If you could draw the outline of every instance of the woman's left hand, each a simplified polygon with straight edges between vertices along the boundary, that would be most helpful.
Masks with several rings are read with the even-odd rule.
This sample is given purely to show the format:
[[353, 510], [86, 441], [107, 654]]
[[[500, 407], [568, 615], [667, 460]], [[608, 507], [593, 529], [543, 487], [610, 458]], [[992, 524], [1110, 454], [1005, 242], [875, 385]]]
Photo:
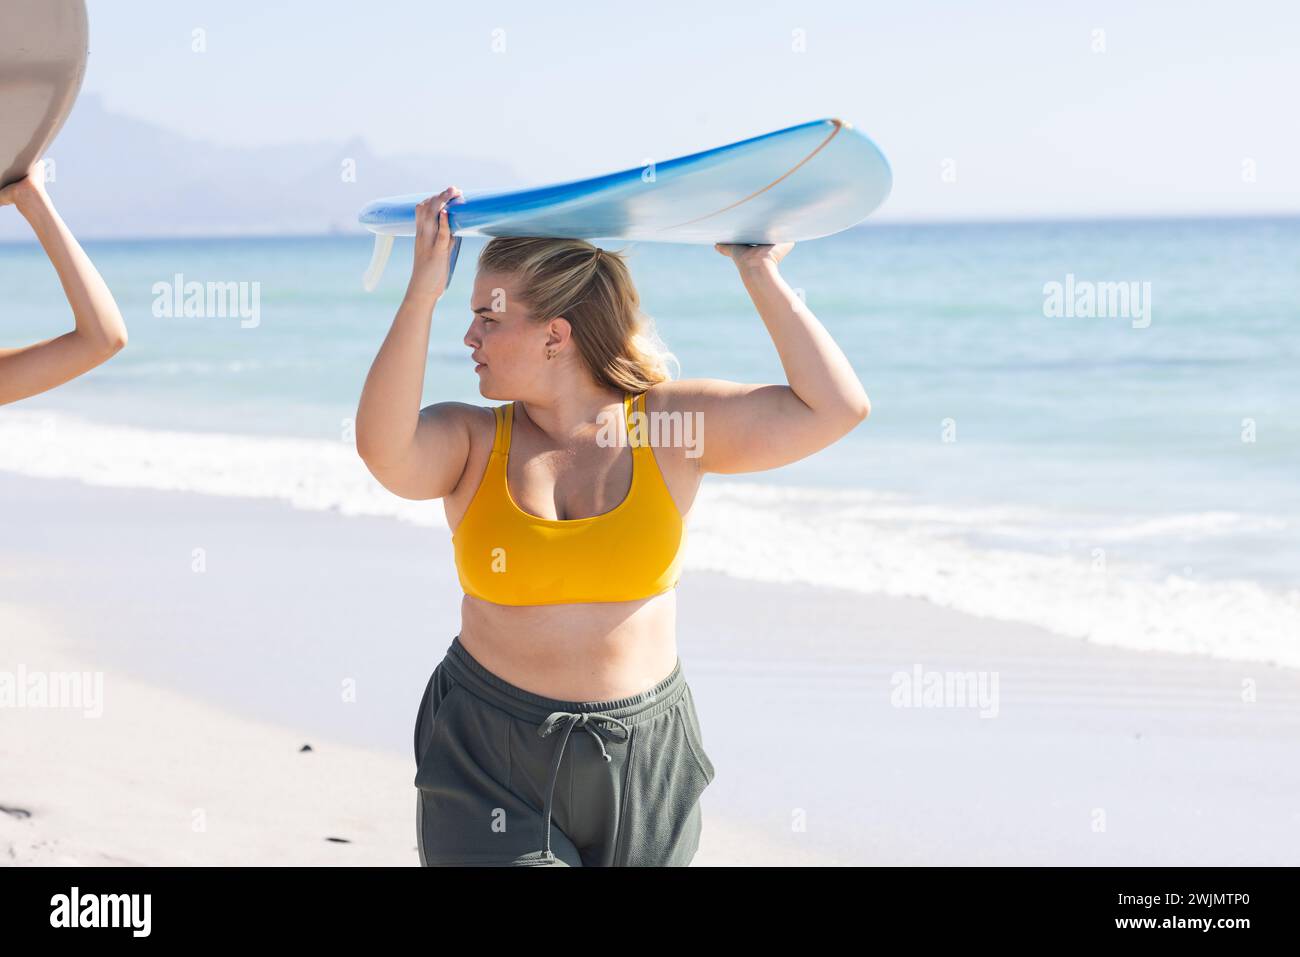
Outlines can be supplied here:
[[715, 249], [720, 253], [733, 259], [738, 267], [750, 267], [769, 261], [775, 264], [779, 263], [794, 246], [794, 241], [774, 245], [766, 244], [755, 245], [715, 243]]

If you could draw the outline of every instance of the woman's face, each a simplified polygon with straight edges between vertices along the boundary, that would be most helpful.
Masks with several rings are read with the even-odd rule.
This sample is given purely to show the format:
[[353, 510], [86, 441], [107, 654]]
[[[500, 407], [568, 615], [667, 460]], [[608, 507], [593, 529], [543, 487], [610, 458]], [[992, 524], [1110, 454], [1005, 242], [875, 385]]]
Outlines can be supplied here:
[[535, 323], [521, 299], [514, 295], [515, 287], [509, 274], [480, 272], [476, 277], [470, 303], [474, 315], [463, 341], [471, 350], [481, 394], [486, 398], [509, 399], [528, 394], [545, 370], [549, 324]]

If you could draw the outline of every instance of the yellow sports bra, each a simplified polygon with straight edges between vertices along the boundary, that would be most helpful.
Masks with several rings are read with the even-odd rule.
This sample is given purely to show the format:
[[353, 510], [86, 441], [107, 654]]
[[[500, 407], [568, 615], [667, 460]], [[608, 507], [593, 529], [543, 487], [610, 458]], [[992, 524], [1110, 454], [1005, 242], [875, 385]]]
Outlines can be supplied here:
[[[679, 582], [686, 524], [672, 499], [647, 438], [648, 428], [644, 392], [633, 402], [630, 395], [624, 395], [625, 422], [633, 454], [633, 470], [630, 490], [621, 504], [600, 515], [570, 520], [546, 519], [523, 511], [511, 498], [506, 477], [515, 403], [493, 407], [496, 423], [494, 445], [483, 477], [466, 513], [451, 536], [460, 585], [466, 594], [500, 605], [538, 605], [639, 600], [669, 590]], [[641, 413], [634, 430], [631, 412], [634, 408]]]

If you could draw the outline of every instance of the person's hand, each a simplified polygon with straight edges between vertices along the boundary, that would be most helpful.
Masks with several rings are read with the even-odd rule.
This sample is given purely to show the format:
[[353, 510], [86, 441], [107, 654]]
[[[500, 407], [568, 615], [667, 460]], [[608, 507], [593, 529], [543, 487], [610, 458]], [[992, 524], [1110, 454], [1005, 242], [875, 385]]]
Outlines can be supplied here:
[[459, 189], [453, 186], [419, 203], [416, 208], [416, 230], [412, 276], [410, 282], [410, 291], [438, 299], [445, 292], [453, 240], [446, 210], [446, 206], [452, 199], [463, 195]]
[[0, 206], [15, 205], [21, 210], [30, 202], [39, 201], [45, 198], [45, 169], [43, 160], [39, 160], [30, 167], [26, 177], [0, 189]]
[[748, 268], [761, 265], [767, 261], [777, 265], [794, 246], [793, 241], [774, 245], [766, 244], [755, 245], [715, 243], [715, 249], [720, 253], [733, 259], [738, 268]]

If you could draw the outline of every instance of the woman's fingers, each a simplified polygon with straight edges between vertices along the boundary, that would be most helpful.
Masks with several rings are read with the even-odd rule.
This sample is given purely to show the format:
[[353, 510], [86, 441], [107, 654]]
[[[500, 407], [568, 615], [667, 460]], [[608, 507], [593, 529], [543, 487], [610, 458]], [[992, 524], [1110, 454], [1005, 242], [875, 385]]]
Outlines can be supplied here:
[[423, 290], [439, 295], [445, 290], [446, 276], [454, 242], [451, 232], [447, 207], [452, 200], [461, 195], [461, 191], [455, 187], [449, 187], [438, 194], [428, 197], [416, 205], [416, 231], [412, 282]]
[[414, 262], [413, 281], [439, 295], [445, 287], [445, 278], [454, 240], [451, 234], [447, 204], [462, 193], [455, 187], [449, 187], [441, 192], [427, 198], [416, 205], [416, 234], [414, 248]]
[[439, 211], [438, 220], [438, 229], [435, 244], [440, 250], [444, 250], [450, 245], [450, 231], [447, 211], [445, 206]]
[[454, 186], [449, 187], [440, 194], [440, 202], [438, 210], [436, 244], [441, 249], [446, 249], [450, 247], [452, 239], [447, 208], [452, 199], [462, 195], [460, 190]]
[[720, 253], [729, 257], [740, 266], [769, 261], [779, 264], [794, 246], [794, 242], [788, 241], [783, 243], [773, 244], [733, 243], [715, 243], [714, 248]]
[[431, 247], [438, 244], [440, 240], [441, 225], [444, 220], [443, 210], [454, 194], [459, 194], [455, 187], [450, 187], [416, 205], [416, 229], [417, 245]]
[[425, 246], [431, 243], [432, 239], [433, 224], [432, 205], [433, 199], [429, 198], [419, 203], [416, 208], [416, 243], [417, 247]]

